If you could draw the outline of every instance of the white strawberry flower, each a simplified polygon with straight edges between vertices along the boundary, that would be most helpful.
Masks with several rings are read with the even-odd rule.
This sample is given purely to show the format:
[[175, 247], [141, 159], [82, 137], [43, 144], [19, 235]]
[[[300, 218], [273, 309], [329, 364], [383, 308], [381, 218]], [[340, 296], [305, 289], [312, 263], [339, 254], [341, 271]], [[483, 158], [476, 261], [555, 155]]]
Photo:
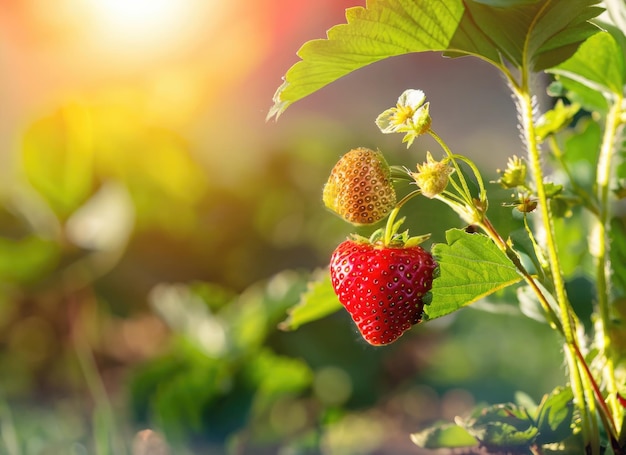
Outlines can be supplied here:
[[408, 89], [401, 94], [395, 107], [386, 110], [377, 117], [376, 122], [382, 133], [386, 134], [395, 133], [406, 133], [403, 142], [407, 142], [407, 148], [411, 145], [415, 138], [422, 134], [426, 133], [430, 128], [431, 122], [431, 118], [429, 114], [429, 104], [426, 100], [426, 96], [422, 90]]

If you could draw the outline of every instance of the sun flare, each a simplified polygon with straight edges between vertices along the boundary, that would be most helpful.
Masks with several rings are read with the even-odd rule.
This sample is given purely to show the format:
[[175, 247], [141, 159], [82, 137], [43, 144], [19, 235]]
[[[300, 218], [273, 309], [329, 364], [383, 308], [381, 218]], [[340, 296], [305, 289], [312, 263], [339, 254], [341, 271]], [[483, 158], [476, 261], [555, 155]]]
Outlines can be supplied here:
[[99, 33], [111, 46], [156, 47], [174, 44], [188, 33], [194, 14], [194, 7], [198, 3], [194, 0], [86, 0], [90, 9], [94, 24]]

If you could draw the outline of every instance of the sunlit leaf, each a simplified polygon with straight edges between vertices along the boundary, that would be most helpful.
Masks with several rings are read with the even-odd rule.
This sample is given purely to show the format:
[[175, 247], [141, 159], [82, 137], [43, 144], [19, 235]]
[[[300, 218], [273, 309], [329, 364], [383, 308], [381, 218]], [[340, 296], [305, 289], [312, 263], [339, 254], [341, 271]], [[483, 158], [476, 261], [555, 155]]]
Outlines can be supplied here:
[[328, 270], [319, 270], [314, 274], [306, 292], [301, 297], [300, 301], [297, 305], [290, 309], [287, 319], [280, 324], [279, 328], [283, 330], [294, 330], [306, 323], [312, 322], [327, 316], [343, 308], [336, 295], [333, 289]]
[[431, 291], [432, 299], [430, 303], [424, 306], [425, 315], [428, 320], [440, 317], [455, 311], [497, 291], [518, 282], [521, 278], [513, 264], [501, 250], [486, 236], [479, 234], [469, 234], [462, 230], [452, 229], [446, 232], [446, 238], [447, 244], [436, 244], [433, 249], [433, 254], [439, 266], [439, 275], [433, 282], [433, 286]]
[[554, 108], [546, 112], [538, 119], [536, 127], [536, 133], [539, 140], [544, 140], [547, 136], [558, 132], [568, 126], [580, 109], [580, 105], [576, 104], [565, 105], [562, 100], [558, 100]]
[[[565, 86], [574, 91], [589, 90], [602, 93], [608, 100], [615, 95], [621, 95], [626, 77], [623, 53], [614, 37], [609, 32], [600, 32], [589, 38], [581, 45], [573, 56], [549, 71], [560, 77]], [[584, 89], [568, 82], [573, 81], [585, 87]]]
[[454, 424], [445, 424], [441, 425], [436, 425], [419, 432], [410, 435], [412, 442], [422, 448], [432, 449], [447, 448], [473, 447], [478, 445], [478, 441], [463, 428]]
[[464, 54], [478, 55], [491, 61], [497, 65], [501, 63], [501, 55], [511, 64], [518, 68], [526, 67], [532, 71], [541, 71], [565, 60], [575, 52], [577, 46], [589, 36], [597, 32], [598, 28], [586, 21], [600, 14], [601, 9], [592, 7], [598, 0], [547, 1], [488, 2], [482, 1], [465, 1], [466, 11], [457, 33], [450, 44], [451, 51], [459, 50]]
[[355, 70], [388, 57], [417, 52], [446, 49], [463, 13], [463, 5], [461, 0], [446, 0], [434, 2], [429, 0], [369, 0], [366, 8], [354, 7], [346, 10], [347, 23], [333, 27], [328, 31], [327, 39], [320, 39], [307, 42], [298, 50], [298, 55], [302, 60], [291, 67], [286, 74], [283, 83], [274, 96], [274, 105], [270, 111], [269, 117], [278, 116], [291, 104]]
[[86, 109], [78, 105], [67, 105], [51, 115], [34, 122], [27, 130], [24, 136], [22, 150], [23, 170], [29, 181], [59, 217], [66, 218], [90, 196], [94, 183], [94, 148], [90, 118]]
[[533, 71], [539, 71], [563, 62], [575, 52], [579, 44], [600, 29], [587, 21], [601, 13], [601, 8], [592, 7], [600, 0], [583, 0], [491, 2], [479, 2], [468, 0], [444, 0], [435, 2], [426, 0], [369, 0], [366, 7], [349, 8], [346, 12], [347, 23], [330, 28], [327, 39], [312, 40], [304, 44], [297, 54], [302, 59], [290, 68], [273, 98], [274, 104], [267, 117], [277, 117], [291, 104], [357, 69], [392, 56], [427, 51], [441, 51], [450, 56], [473, 55], [490, 62], [504, 71], [507, 64]]

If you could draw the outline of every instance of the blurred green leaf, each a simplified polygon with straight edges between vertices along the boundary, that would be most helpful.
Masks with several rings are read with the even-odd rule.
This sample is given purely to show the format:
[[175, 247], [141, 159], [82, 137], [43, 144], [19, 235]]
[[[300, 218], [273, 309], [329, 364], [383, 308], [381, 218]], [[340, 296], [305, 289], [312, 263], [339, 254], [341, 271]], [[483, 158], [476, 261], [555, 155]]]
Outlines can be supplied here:
[[559, 387], [552, 392], [544, 397], [538, 408], [537, 425], [539, 432], [536, 442], [540, 444], [548, 444], [562, 441], [572, 434], [571, 425], [574, 411], [573, 400], [573, 391], [569, 388]]
[[439, 266], [439, 275], [433, 282], [431, 293], [432, 301], [423, 307], [427, 319], [434, 319], [449, 314], [482, 298], [496, 291], [518, 282], [521, 278], [513, 264], [506, 256], [489, 238], [481, 234], [469, 234], [462, 230], [456, 229], [446, 231], [446, 238], [447, 244], [436, 244], [433, 248], [433, 254]]
[[[583, 161], [595, 166], [601, 143], [602, 133], [600, 125], [596, 122], [589, 119], [582, 119], [577, 125], [576, 129], [572, 133], [565, 141], [565, 151], [564, 158], [568, 164], [575, 166], [578, 162]], [[595, 169], [592, 170], [595, 174]]]
[[278, 325], [281, 330], [294, 330], [302, 325], [325, 317], [343, 308], [336, 295], [332, 286], [330, 275], [327, 269], [320, 269], [314, 273], [306, 291], [301, 297], [300, 302], [289, 310], [287, 319]]
[[478, 445], [478, 441], [466, 430], [458, 425], [450, 424], [442, 424], [433, 426], [419, 432], [410, 435], [412, 442], [422, 448], [432, 449], [447, 448], [452, 448], [473, 447]]
[[45, 239], [35, 236], [31, 236], [18, 240], [8, 239], [0, 237], [0, 281], [21, 282], [26, 282], [39, 276], [43, 273], [50, 270], [55, 266], [59, 259], [60, 255], [59, 245], [51, 240]]
[[565, 105], [562, 100], [558, 99], [554, 108], [546, 112], [537, 120], [536, 133], [539, 140], [542, 141], [549, 135], [557, 133], [569, 125], [580, 109], [580, 105], [576, 104]]
[[588, 242], [585, 236], [581, 236], [579, 229], [572, 229], [572, 226], [585, 226], [585, 214], [579, 209], [571, 210], [568, 217], [554, 218], [554, 223], [555, 237], [558, 251], [568, 252], [560, 256], [560, 261], [563, 273], [566, 278], [574, 276], [578, 272], [582, 270], [591, 270], [591, 259], [588, 254]]
[[58, 216], [66, 218], [90, 196], [94, 183], [94, 148], [91, 118], [87, 109], [79, 105], [68, 105], [59, 109], [55, 113], [32, 124], [27, 130], [24, 136], [22, 150], [23, 170], [28, 180], [46, 201]]
[[[98, 173], [123, 182], [127, 185], [136, 207], [138, 223], [140, 227], [155, 225], [170, 230], [188, 232], [193, 230], [197, 225], [197, 205], [206, 191], [208, 185], [206, 173], [191, 156], [188, 144], [179, 136], [170, 130], [143, 128], [136, 132], [130, 144], [121, 141], [117, 149], [104, 149], [99, 155]], [[145, 150], [149, 150], [150, 158], [146, 159]], [[109, 132], [114, 138], [116, 132]]]
[[243, 305], [248, 300], [258, 298], [254, 295], [259, 291], [266, 313], [267, 311], [268, 328], [272, 330], [279, 321], [283, 319], [286, 310], [294, 305], [294, 303], [299, 301], [302, 295], [307, 289], [309, 280], [311, 279], [310, 273], [306, 272], [302, 273], [287, 269], [280, 272], [268, 279], [251, 286], [241, 295], [240, 299]]
[[311, 384], [313, 377], [313, 373], [307, 364], [303, 360], [276, 355], [267, 349], [263, 349], [252, 357], [250, 364], [246, 366], [247, 370], [257, 387], [257, 395], [255, 399], [255, 406], [261, 408], [268, 405], [279, 396], [286, 394], [295, 394], [300, 392]]
[[525, 410], [513, 404], [498, 404], [482, 409], [477, 409], [469, 419], [456, 419], [458, 424], [464, 428], [483, 445], [489, 449], [506, 448], [510, 450], [514, 447], [528, 447], [536, 438], [538, 430], [534, 423]]
[[[528, 286], [522, 286], [517, 289], [517, 296], [521, 312], [527, 317], [543, 323], [547, 322], [544, 309], [541, 303], [540, 303], [534, 290]], [[540, 283], [539, 285], [551, 306], [556, 309], [557, 305], [552, 296]]]

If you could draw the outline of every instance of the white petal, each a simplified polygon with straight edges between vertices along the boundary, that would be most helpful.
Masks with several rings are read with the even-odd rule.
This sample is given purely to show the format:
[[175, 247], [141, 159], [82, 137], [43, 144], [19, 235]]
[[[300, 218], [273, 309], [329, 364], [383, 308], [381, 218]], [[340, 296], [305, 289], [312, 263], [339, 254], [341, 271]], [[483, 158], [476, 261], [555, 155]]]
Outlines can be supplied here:
[[375, 121], [382, 133], [387, 134], [396, 132], [398, 126], [391, 122], [392, 117], [394, 116], [397, 110], [396, 108], [390, 108], [385, 111], [378, 116]]
[[416, 109], [421, 106], [424, 102], [426, 98], [424, 93], [422, 90], [412, 89], [408, 89], [401, 94], [398, 100], [398, 106], [408, 106]]

